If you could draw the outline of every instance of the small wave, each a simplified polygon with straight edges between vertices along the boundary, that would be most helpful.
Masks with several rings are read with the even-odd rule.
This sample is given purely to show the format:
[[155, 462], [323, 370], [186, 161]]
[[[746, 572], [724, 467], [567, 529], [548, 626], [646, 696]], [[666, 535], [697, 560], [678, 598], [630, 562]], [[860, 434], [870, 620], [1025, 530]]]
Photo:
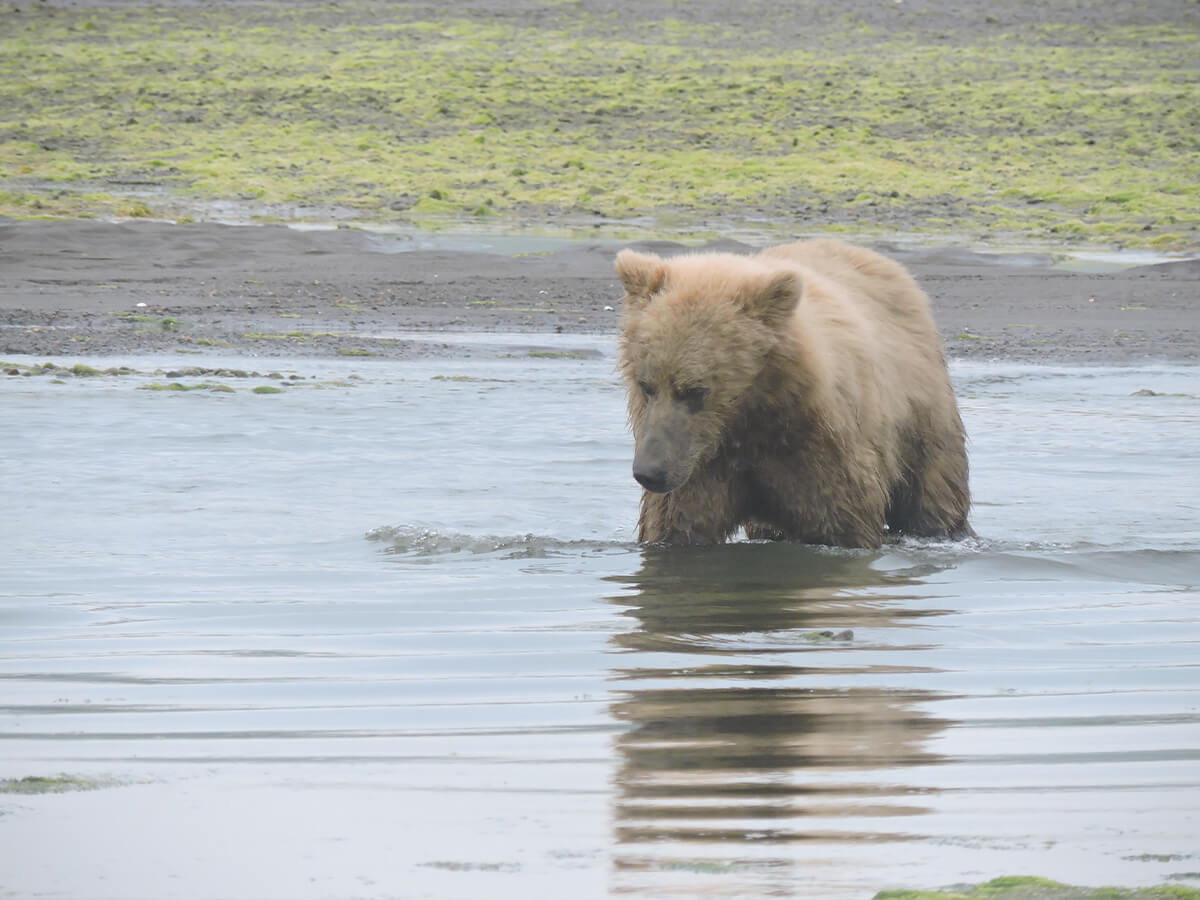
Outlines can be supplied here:
[[1069, 572], [1073, 578], [1088, 578], [1178, 588], [1194, 588], [1200, 568], [1200, 553], [1192, 548], [1148, 547], [1133, 545], [1117, 548], [1111, 545], [1087, 541], [1060, 542], [973, 537], [960, 541], [944, 541], [905, 537], [884, 546], [902, 558], [913, 557], [944, 566], [974, 565], [977, 573], [979, 566], [1009, 567], [1014, 574], [1021, 573], [1028, 576], [1034, 573]]
[[944, 539], [917, 537], [905, 535], [885, 541], [884, 547], [889, 549], [971, 557], [988, 554], [1027, 553], [1052, 555], [1073, 554], [1145, 554], [1150, 556], [1195, 552], [1190, 545], [1180, 547], [1147, 545], [1125, 541], [1119, 545], [1091, 540], [1070, 540], [1064, 541], [977, 536], [961, 539]]
[[[922, 553], [934, 557], [949, 559], [970, 559], [985, 555], [1026, 554], [1053, 556], [1109, 551], [1114, 549], [1111, 545], [1084, 540], [1059, 541], [1043, 539], [998, 538], [978, 535], [960, 539], [929, 538], [904, 535], [885, 540], [884, 548], [904, 552]], [[1118, 552], [1154, 552], [1157, 548], [1123, 546]]]
[[558, 556], [575, 556], [586, 553], [626, 552], [636, 548], [636, 544], [627, 542], [592, 540], [568, 540], [533, 534], [501, 536], [495, 535], [473, 535], [447, 531], [416, 525], [380, 526], [367, 532], [366, 539], [385, 543], [385, 552], [410, 557], [426, 557], [452, 555], [478, 555], [497, 554], [507, 559], [522, 558], [542, 558]]

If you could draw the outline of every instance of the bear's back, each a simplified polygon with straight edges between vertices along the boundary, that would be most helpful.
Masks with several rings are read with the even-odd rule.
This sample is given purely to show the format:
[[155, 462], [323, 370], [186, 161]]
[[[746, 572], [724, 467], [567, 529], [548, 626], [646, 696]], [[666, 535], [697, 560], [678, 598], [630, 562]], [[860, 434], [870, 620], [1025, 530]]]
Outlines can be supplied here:
[[838, 300], [857, 307], [857, 312], [882, 328], [882, 339], [910, 343], [914, 349], [925, 350], [932, 346], [941, 348], [928, 297], [903, 265], [872, 250], [832, 239], [793, 242], [761, 251], [761, 258], [795, 264], [803, 271], [820, 276], [823, 283], [839, 285]]

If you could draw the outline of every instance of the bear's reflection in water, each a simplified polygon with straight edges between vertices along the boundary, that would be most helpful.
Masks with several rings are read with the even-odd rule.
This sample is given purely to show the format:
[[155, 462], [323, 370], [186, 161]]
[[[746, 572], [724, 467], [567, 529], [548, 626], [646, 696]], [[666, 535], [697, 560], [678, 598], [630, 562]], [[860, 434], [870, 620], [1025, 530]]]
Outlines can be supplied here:
[[[742, 543], [710, 548], [646, 548], [638, 573], [614, 578], [628, 589], [611, 601], [627, 606], [638, 627], [612, 637], [619, 651], [613, 677], [613, 717], [629, 726], [616, 740], [618, 798], [615, 813], [616, 842], [626, 845], [648, 842], [752, 842], [756, 845], [812, 840], [869, 841], [904, 838], [912, 826], [885, 827], [898, 816], [921, 815], [921, 791], [906, 787], [898, 770], [939, 761], [924, 746], [946, 724], [924, 709], [940, 695], [911, 685], [922, 670], [898, 662], [920, 648], [904, 627], [939, 613], [920, 600], [919, 579], [935, 570], [884, 571], [879, 553], [829, 552], [795, 545]], [[617, 864], [637, 865], [628, 856]]]

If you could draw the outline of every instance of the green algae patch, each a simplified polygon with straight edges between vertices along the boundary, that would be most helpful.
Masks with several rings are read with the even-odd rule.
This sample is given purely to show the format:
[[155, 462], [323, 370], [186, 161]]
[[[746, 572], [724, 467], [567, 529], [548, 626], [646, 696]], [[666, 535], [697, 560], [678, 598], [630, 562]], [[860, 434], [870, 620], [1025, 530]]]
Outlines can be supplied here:
[[1200, 890], [1178, 885], [1165, 885], [1137, 888], [1099, 887], [1095, 888], [1072, 886], [1042, 878], [1025, 876], [1004, 876], [979, 885], [956, 887], [933, 891], [919, 890], [888, 890], [877, 893], [874, 900], [1200, 900]]
[[253, 388], [252, 393], [261, 395], [272, 394], [277, 394], [284, 393], [284, 390], [278, 387], [267, 385], [261, 385]]
[[510, 383], [511, 380], [495, 378], [464, 375], [433, 375], [430, 380], [439, 381], [465, 383]]
[[664, 860], [656, 864], [656, 868], [663, 871], [678, 871], [706, 875], [722, 875], [738, 871], [741, 866], [733, 862], [717, 860]]
[[571, 359], [578, 360], [591, 358], [592, 354], [580, 351], [553, 351], [533, 350], [528, 353], [528, 358], [541, 359]]
[[819, 631], [807, 631], [802, 634], [803, 639], [810, 643], [821, 644], [836, 641], [850, 641], [854, 639], [854, 634], [852, 630], [843, 630], [836, 632], [829, 630], [823, 630]]
[[521, 864], [509, 862], [480, 862], [447, 860], [449, 861], [434, 861], [417, 864], [423, 867], [455, 872], [502, 872], [513, 873], [521, 871]]
[[17, 779], [0, 779], [0, 794], [18, 794], [27, 795], [96, 790], [102, 788], [112, 786], [114, 782], [92, 778], [62, 774], [54, 776], [28, 776]]
[[848, 14], [796, 41], [732, 22], [717, 26], [584, 12], [571, 3], [501, 19], [418, 6], [351, 2], [343, 4], [208, 4], [93, 10], [30, 4], [0, 9], [0, 79], [5, 85], [0, 143], [0, 215], [202, 216], [213, 202], [241, 204], [262, 218], [347, 209], [359, 220], [435, 225], [487, 219], [490, 227], [566, 218], [628, 222], [643, 216], [705, 231], [711, 221], [771, 223], [805, 231], [918, 231], [1171, 248], [1200, 247], [1200, 70], [1194, 64], [1196, 32], [1188, 23], [1135, 26], [1100, 17], [1087, 24], [967, 29], [950, 41], [902, 18], [895, 28], [871, 30]]
[[208, 383], [186, 384], [179, 382], [153, 382], [138, 386], [139, 390], [173, 392], [208, 391], [218, 393], [232, 393], [236, 390], [229, 385], [218, 383]]
[[[138, 385], [136, 389], [153, 392], [187, 393], [192, 392], [233, 393], [238, 390], [226, 381], [230, 379], [243, 380], [269, 378], [310, 387], [354, 387], [353, 381], [331, 380], [322, 382], [306, 381], [302, 376], [294, 374], [287, 376], [278, 371], [263, 372], [229, 367], [191, 366], [145, 371], [122, 365], [100, 369], [81, 363], [73, 364], [61, 364], [50, 361], [32, 364], [17, 363], [0, 360], [0, 373], [9, 376], [56, 376], [48, 380], [58, 383], [66, 383], [65, 379], [135, 376], [162, 379], [147, 381]], [[264, 386], [252, 390], [259, 393], [281, 392], [279, 388]], [[189, 382], [183, 379], [198, 379]]]

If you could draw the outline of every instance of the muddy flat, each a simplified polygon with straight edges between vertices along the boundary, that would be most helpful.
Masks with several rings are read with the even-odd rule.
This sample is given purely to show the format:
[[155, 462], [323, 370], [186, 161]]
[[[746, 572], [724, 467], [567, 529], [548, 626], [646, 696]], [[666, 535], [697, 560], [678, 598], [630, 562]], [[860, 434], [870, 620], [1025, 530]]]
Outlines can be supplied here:
[[[618, 241], [568, 241], [550, 252], [520, 253], [520, 246], [493, 239], [501, 250], [455, 249], [420, 249], [419, 239], [346, 229], [306, 232], [282, 226], [44, 221], [0, 224], [0, 353], [45, 356], [175, 352], [276, 357], [357, 355], [393, 358], [452, 352], [429, 340], [409, 341], [405, 332], [615, 333], [622, 292], [611, 266]], [[980, 253], [959, 248], [901, 249], [880, 246], [906, 263], [931, 296], [950, 357], [1065, 362], [1193, 361], [1200, 357], [1200, 260], [1177, 261], [1100, 273], [1075, 271], [1044, 255]], [[666, 254], [692, 249], [674, 242], [646, 241], [633, 244]], [[725, 240], [708, 246], [748, 253], [758, 248]]]

